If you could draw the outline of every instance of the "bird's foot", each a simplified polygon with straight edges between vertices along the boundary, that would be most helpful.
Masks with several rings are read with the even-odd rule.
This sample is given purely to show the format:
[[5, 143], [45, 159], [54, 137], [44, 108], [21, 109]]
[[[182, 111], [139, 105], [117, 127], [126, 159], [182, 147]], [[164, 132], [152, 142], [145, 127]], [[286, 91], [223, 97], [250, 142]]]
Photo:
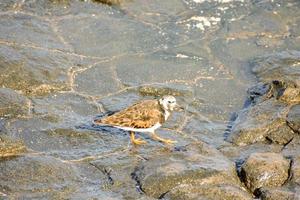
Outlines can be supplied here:
[[140, 145], [148, 143], [147, 142], [141, 139], [135, 139], [130, 141], [135, 145]]
[[148, 143], [147, 142], [141, 139], [136, 139], [135, 136], [134, 132], [131, 131], [130, 134], [130, 139], [132, 143], [132, 144], [136, 145], [140, 145]]
[[176, 143], [177, 143], [177, 141], [169, 139], [165, 139], [160, 137], [154, 133], [153, 135], [152, 133], [152, 138], [156, 140], [164, 143], [165, 144], [170, 145]]
[[177, 141], [168, 139], [165, 139], [160, 141], [163, 142], [165, 144], [172, 144], [177, 143]]

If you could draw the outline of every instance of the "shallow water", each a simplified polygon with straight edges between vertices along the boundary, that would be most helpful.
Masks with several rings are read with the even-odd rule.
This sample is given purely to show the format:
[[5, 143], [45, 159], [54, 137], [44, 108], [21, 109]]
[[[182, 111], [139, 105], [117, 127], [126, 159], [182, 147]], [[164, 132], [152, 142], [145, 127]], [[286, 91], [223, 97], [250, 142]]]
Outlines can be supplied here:
[[[23, 105], [23, 113], [5, 113], [1, 119], [5, 128], [5, 134], [23, 141], [31, 156], [43, 155], [33, 160], [42, 159], [42, 163], [52, 163], [53, 176], [62, 176], [57, 171], [66, 168], [73, 168], [65, 178], [71, 187], [65, 187], [63, 182], [56, 183], [58, 187], [40, 188], [35, 181], [14, 186], [9, 181], [0, 185], [0, 192], [14, 197], [27, 196], [33, 198], [59, 198], [63, 197], [79, 199], [83, 197], [113, 199], [128, 198], [126, 199], [145, 198], [136, 187], [136, 181], [131, 175], [138, 163], [156, 152], [167, 151], [162, 144], [153, 141], [145, 134], [139, 134], [148, 141], [147, 145], [133, 149], [129, 143], [128, 133], [116, 129], [96, 127], [92, 125], [92, 120], [106, 112], [117, 111], [141, 99], [153, 98], [163, 94], [175, 94], [179, 104], [185, 107], [185, 112], [175, 112], [170, 119], [157, 133], [161, 135], [178, 141], [176, 148], [198, 141], [202, 141], [216, 148], [229, 145], [225, 140], [226, 131], [233, 114], [243, 107], [247, 89], [258, 81], [251, 72], [251, 61], [258, 56], [288, 49], [300, 50], [300, 5], [298, 0], [279, 1], [255, 0], [204, 0], [126, 1], [118, 5], [111, 6], [91, 1], [3, 0], [0, 5], [0, 86], [14, 90], [21, 95], [26, 96], [28, 103]], [[20, 164], [29, 162], [30, 158], [20, 159]], [[27, 179], [25, 175], [16, 179]], [[40, 176], [48, 174], [43, 171]]]

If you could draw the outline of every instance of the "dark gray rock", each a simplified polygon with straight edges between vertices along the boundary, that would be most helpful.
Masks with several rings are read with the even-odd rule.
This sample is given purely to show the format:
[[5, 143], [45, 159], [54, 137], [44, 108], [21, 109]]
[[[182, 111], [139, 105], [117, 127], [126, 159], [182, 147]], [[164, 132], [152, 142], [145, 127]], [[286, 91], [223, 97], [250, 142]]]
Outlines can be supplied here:
[[288, 190], [279, 188], [261, 188], [260, 190], [259, 188], [260, 198], [263, 200], [295, 200], [297, 199], [294, 193]]
[[295, 158], [293, 159], [291, 171], [292, 175], [292, 180], [299, 185], [300, 185], [300, 157], [299, 155], [295, 155]]
[[[9, 14], [1, 14], [0, 25], [1, 29], [0, 30], [0, 39], [17, 43], [30, 46], [30, 45], [35, 46], [39, 46], [46, 49], [49, 48], [64, 50], [68, 50], [65, 46], [59, 39], [56, 34], [53, 30], [50, 22], [34, 16], [32, 15], [28, 15], [17, 12], [13, 15]], [[22, 4], [20, 1], [20, 5]]]
[[1, 180], [0, 185], [1, 191], [9, 196], [9, 197], [14, 199], [21, 196], [30, 199], [57, 199], [66, 198], [71, 199], [75, 197], [81, 199], [85, 198], [116, 199], [120, 199], [119, 195], [109, 193], [100, 189], [105, 176], [97, 169], [92, 166], [83, 164], [78, 167], [73, 163], [49, 156], [43, 155], [42, 156], [36, 155], [26, 155], [17, 158], [1, 160], [0, 163], [0, 176]]
[[296, 104], [298, 105], [294, 105], [291, 107], [287, 116], [287, 121], [289, 126], [296, 132], [300, 133], [300, 104]]
[[100, 96], [104, 96], [108, 94], [116, 92], [124, 87], [116, 75], [116, 73], [113, 68], [113, 67], [109, 65], [110, 64], [106, 62], [104, 63], [98, 64], [89, 69], [77, 74], [75, 79], [74, 82], [75, 85], [74, 90], [79, 92], [80, 93], [88, 95]]
[[74, 190], [74, 185], [70, 185], [71, 181], [79, 180], [75, 172], [73, 167], [54, 158], [46, 156], [41, 157], [37, 156], [24, 156], [9, 160], [4, 160], [0, 162], [0, 176], [1, 180], [0, 187], [5, 189], [8, 193], [37, 191], [44, 192], [50, 192], [54, 190], [64, 190], [65, 187], [73, 188]]
[[246, 191], [242, 190], [241, 188], [230, 185], [222, 184], [212, 185], [208, 184], [202, 185], [189, 185], [181, 184], [174, 188], [170, 191], [164, 196], [164, 199], [171, 200], [180, 200], [184, 199], [193, 200], [243, 200], [251, 200], [253, 199], [251, 195]]
[[86, 64], [85, 60], [81, 60], [59, 52], [53, 51], [49, 51], [45, 49], [40, 49], [2, 45], [0, 47], [0, 86], [20, 91], [26, 95], [37, 96], [46, 95], [52, 92], [64, 90], [70, 90], [69, 76], [68, 71], [71, 66], [79, 64]]
[[295, 83], [299, 88], [300, 84], [300, 70], [299, 66], [300, 56], [300, 52], [298, 51], [282, 51], [284, 52], [275, 53], [264, 56], [256, 59], [253, 63], [254, 66], [252, 70], [259, 78], [261, 81], [266, 82], [276, 80], [278, 80], [286, 82], [291, 82]]
[[274, 187], [283, 185], [289, 176], [289, 172], [290, 162], [286, 159], [280, 154], [274, 153], [252, 153], [242, 166], [241, 175], [243, 180], [245, 184], [249, 189], [250, 191], [254, 192], [258, 189], [262, 187]]
[[256, 142], [260, 142], [264, 141], [269, 140], [275, 143], [284, 144], [288, 142], [294, 137], [295, 133], [287, 126], [285, 116], [286, 109], [285, 105], [272, 99], [269, 99], [258, 104], [254, 106], [251, 106], [239, 112], [236, 120], [234, 121], [231, 133], [228, 139], [235, 144], [243, 146], [244, 145], [251, 144]]
[[30, 112], [29, 108], [30, 110], [31, 101], [22, 95], [11, 89], [5, 88], [0, 88], [0, 117], [4, 117], [8, 118], [24, 116], [28, 114]]
[[[158, 154], [154, 156], [140, 165], [134, 174], [144, 192], [148, 195], [156, 198], [160, 197], [169, 192], [170, 192], [170, 198], [179, 199], [187, 195], [191, 197], [196, 195], [213, 196], [215, 191], [213, 189], [208, 193], [203, 192], [205, 187], [214, 187], [216, 191], [219, 185], [221, 188], [218, 196], [222, 196], [223, 193], [227, 193], [225, 187], [234, 188], [231, 194], [234, 195], [236, 190], [237, 195], [244, 192], [236, 173], [234, 164], [227, 159], [216, 150], [203, 143], [198, 143], [188, 145], [172, 153]], [[194, 195], [190, 196], [191, 190]]]

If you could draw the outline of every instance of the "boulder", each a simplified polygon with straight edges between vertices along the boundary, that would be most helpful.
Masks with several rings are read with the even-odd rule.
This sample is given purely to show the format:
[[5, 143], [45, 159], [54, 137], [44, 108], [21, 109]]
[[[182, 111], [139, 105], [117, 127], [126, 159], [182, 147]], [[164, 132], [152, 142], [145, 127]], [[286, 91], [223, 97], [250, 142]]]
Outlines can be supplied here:
[[299, 72], [300, 51], [281, 51], [283, 52], [279, 52], [260, 57], [256, 59], [252, 63], [254, 67], [253, 66], [252, 70], [254, 73], [262, 82], [266, 82], [275, 80], [279, 80], [287, 83], [290, 82], [294, 83], [298, 88], [300, 85], [300, 70]]
[[261, 188], [259, 191], [260, 195], [260, 199], [263, 200], [295, 200], [295, 193], [292, 192], [284, 189], [278, 188]]
[[280, 154], [274, 153], [252, 153], [242, 166], [241, 172], [241, 176], [245, 184], [249, 189], [249, 190], [256, 193], [258, 188], [265, 187], [274, 187], [283, 185], [289, 176], [289, 170], [290, 162], [286, 159]]
[[[159, 153], [141, 164], [136, 170], [133, 175], [146, 195], [156, 198], [161, 198], [165, 196], [171, 199], [183, 199], [187, 197], [192, 199], [197, 196], [221, 198], [223, 195], [228, 194], [227, 196], [241, 196], [242, 193], [250, 198], [250, 195], [244, 191], [241, 185], [235, 169], [235, 165], [225, 157], [221, 153], [204, 143], [201, 142], [188, 145], [177, 150], [172, 153]], [[226, 188], [231, 188], [229, 193]], [[206, 188], [212, 188], [209, 190]]]
[[293, 159], [292, 168], [291, 167], [292, 171], [292, 178], [293, 182], [294, 182], [299, 185], [300, 185], [300, 156], [298, 156]]
[[300, 133], [300, 104], [296, 104], [298, 105], [293, 105], [290, 109], [287, 116], [287, 121], [289, 126], [296, 132]]
[[18, 192], [24, 192], [24, 193], [33, 191], [40, 192], [49, 192], [57, 190], [63, 190], [67, 187], [71, 189], [73, 186], [70, 185], [71, 182], [79, 179], [77, 178], [73, 167], [54, 158], [47, 156], [22, 156], [14, 159], [8, 160], [2, 160], [0, 163], [0, 188], [4, 188], [5, 192], [16, 194]]
[[286, 121], [285, 115], [286, 109], [285, 105], [273, 99], [268, 99], [256, 105], [251, 106], [240, 111], [237, 118], [233, 123], [230, 136], [229, 136], [228, 140], [233, 143], [237, 145], [243, 146], [249, 144], [257, 142], [262, 142], [267, 140], [275, 143], [282, 144], [286, 144], [294, 137], [295, 133], [287, 126]]
[[189, 185], [181, 184], [174, 188], [170, 191], [164, 196], [164, 199], [171, 200], [180, 200], [184, 199], [193, 200], [226, 200], [252, 200], [253, 198], [249, 194], [247, 191], [241, 190], [241, 188], [235, 186], [223, 184], [217, 185], [194, 185]]

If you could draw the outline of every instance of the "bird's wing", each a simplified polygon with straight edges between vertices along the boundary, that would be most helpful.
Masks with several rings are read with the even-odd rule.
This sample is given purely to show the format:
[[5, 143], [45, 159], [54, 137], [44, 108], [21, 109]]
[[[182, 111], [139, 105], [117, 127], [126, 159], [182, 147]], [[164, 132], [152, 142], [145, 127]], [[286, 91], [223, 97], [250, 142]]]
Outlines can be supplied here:
[[149, 128], [153, 126], [158, 122], [162, 123], [162, 121], [164, 117], [163, 113], [157, 101], [158, 100], [146, 100], [135, 104], [123, 110], [105, 118], [98, 120], [94, 122], [108, 125], [124, 127], [141, 128]]

